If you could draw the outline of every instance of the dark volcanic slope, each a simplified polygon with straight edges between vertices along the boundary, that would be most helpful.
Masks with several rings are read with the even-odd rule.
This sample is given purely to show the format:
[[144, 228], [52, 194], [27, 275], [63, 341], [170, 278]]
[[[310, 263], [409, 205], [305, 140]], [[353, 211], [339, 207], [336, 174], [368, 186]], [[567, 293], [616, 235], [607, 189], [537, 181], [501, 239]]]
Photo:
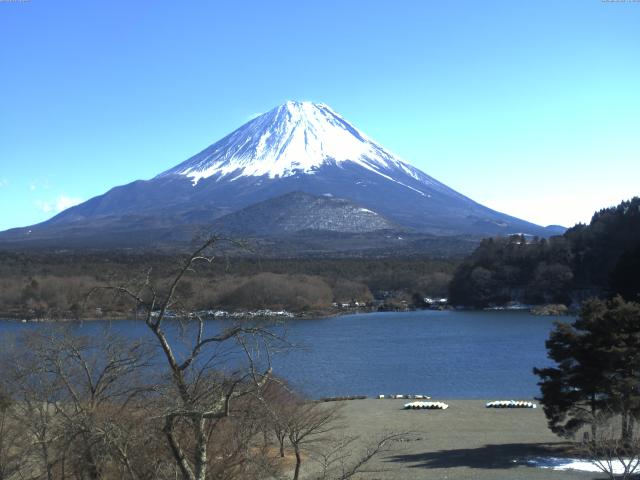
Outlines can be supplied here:
[[301, 192], [293, 192], [275, 198], [263, 201], [227, 215], [213, 222], [213, 230], [245, 235], [256, 235], [263, 236], [280, 235], [308, 230], [313, 231], [324, 231], [354, 233], [372, 232], [377, 230], [398, 229], [398, 227], [375, 212], [352, 203], [343, 199], [338, 199], [328, 196], [316, 196]]

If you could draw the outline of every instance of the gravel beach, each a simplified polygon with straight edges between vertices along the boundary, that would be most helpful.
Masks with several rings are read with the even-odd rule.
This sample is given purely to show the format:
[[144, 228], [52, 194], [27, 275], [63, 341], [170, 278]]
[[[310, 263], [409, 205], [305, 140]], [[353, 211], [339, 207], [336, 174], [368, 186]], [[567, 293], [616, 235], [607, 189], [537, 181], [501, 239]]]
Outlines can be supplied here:
[[382, 454], [369, 465], [373, 472], [365, 474], [358, 478], [385, 479], [496, 479], [598, 479], [607, 477], [598, 473], [567, 471], [557, 471], [532, 466], [526, 462], [534, 458], [561, 456], [568, 443], [548, 430], [542, 409], [490, 409], [485, 407], [486, 401], [476, 400], [444, 400], [450, 407], [446, 410], [403, 410], [403, 405], [409, 400], [388, 400], [367, 399], [341, 402], [343, 420], [346, 435], [358, 435], [363, 443], [370, 442], [388, 432], [412, 432], [406, 441], [394, 442], [393, 451]]

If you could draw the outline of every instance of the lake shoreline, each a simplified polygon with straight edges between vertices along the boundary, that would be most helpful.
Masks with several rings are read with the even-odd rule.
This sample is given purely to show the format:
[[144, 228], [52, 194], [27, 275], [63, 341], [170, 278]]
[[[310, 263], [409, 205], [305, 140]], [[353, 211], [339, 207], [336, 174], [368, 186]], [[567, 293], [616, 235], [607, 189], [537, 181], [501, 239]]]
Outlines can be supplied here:
[[[33, 318], [28, 315], [23, 315], [12, 313], [0, 312], [0, 321], [9, 321], [21, 323], [58, 323], [91, 322], [101, 321], [108, 322], [129, 321], [131, 320], [144, 322], [145, 317], [141, 315], [123, 314], [110, 315], [106, 316], [82, 317], [75, 318], [66, 316], [58, 317]], [[287, 318], [304, 319], [328, 318], [361, 313], [375, 313], [375, 310], [362, 310], [353, 311], [345, 311], [323, 310], [308, 312], [287, 312], [291, 315], [268, 315], [262, 316], [258, 315], [253, 312], [232, 312], [228, 315], [214, 316], [203, 316], [203, 320], [231, 320], [229, 319], [246, 320], [259, 318], [262, 319], [278, 319], [282, 320]], [[186, 320], [191, 320], [197, 317], [192, 314], [188, 314], [183, 316], [166, 316], [165, 319], [175, 319], [180, 318]]]
[[[553, 304], [543, 304], [539, 305], [531, 305], [524, 308], [495, 307], [481, 308], [456, 307], [448, 306], [436, 309], [432, 308], [384, 309], [372, 307], [363, 307], [339, 309], [334, 308], [305, 311], [300, 312], [283, 310], [277, 311], [271, 311], [274, 315], [260, 315], [258, 311], [245, 311], [241, 310], [228, 312], [224, 315], [201, 315], [206, 320], [224, 320], [235, 319], [243, 321], [250, 319], [284, 319], [289, 318], [313, 320], [359, 314], [382, 313], [401, 313], [421, 311], [446, 311], [475, 312], [525, 312], [535, 316], [545, 317], [550, 316], [570, 316], [578, 313], [565, 307], [561, 308]], [[144, 321], [144, 315], [132, 315], [131, 312], [89, 317], [75, 317], [68, 316], [35, 318], [28, 312], [0, 312], [0, 321], [6, 320], [27, 323], [57, 323], [80, 322], [136, 320]], [[191, 312], [181, 316], [169, 316], [165, 318], [181, 318], [186, 319], [195, 318], [198, 312]], [[270, 312], [269, 308], [262, 311]]]
[[[278, 315], [265, 315], [261, 316], [254, 311], [231, 311], [226, 315], [213, 316], [207, 315], [201, 316], [206, 320], [227, 320], [231, 319], [246, 320], [260, 318], [285, 319], [289, 318], [313, 320], [360, 314], [383, 313], [387, 312], [400, 313], [419, 311], [434, 311], [434, 309], [424, 308], [418, 308], [403, 310], [382, 310], [372, 307], [360, 307], [356, 308], [335, 309], [335, 308], [305, 311], [301, 312], [282, 310], [286, 314]], [[21, 313], [0, 311], [0, 321], [11, 321], [31, 323], [58, 323], [83, 322], [137, 320], [144, 321], [144, 315], [135, 315], [131, 313], [112, 314], [103, 316], [81, 317], [75, 318], [68, 316], [36, 318], [26, 312]], [[182, 318], [187, 320], [195, 318], [197, 311], [180, 316], [165, 316], [166, 319]], [[468, 309], [468, 311], [481, 311], [474, 309]]]

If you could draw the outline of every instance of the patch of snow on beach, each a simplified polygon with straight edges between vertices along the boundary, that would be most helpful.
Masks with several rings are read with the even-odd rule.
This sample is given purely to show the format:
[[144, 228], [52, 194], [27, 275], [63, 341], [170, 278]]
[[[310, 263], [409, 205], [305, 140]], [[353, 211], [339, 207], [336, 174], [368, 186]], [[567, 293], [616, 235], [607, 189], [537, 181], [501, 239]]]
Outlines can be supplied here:
[[[577, 471], [595, 473], [601, 473], [602, 469], [595, 463], [584, 459], [554, 457], [537, 457], [527, 461], [528, 465], [540, 468], [550, 469], [558, 471]], [[613, 473], [618, 474], [624, 473], [625, 468], [622, 462], [618, 460], [611, 461], [611, 466]], [[636, 465], [637, 461], [633, 460], [631, 467], [633, 468]], [[608, 466], [607, 462], [603, 460], [601, 465]]]

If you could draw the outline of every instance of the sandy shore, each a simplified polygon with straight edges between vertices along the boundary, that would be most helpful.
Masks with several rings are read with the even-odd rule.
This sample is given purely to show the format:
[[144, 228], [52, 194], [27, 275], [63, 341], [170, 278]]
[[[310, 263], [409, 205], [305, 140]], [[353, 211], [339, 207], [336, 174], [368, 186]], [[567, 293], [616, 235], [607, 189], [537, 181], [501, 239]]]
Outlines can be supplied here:
[[406, 441], [394, 443], [394, 450], [382, 455], [370, 464], [371, 469], [378, 470], [359, 477], [369, 479], [457, 479], [510, 479], [584, 479], [607, 478], [601, 474], [570, 471], [556, 471], [536, 467], [526, 464], [528, 459], [547, 456], [562, 456], [566, 442], [549, 431], [542, 409], [487, 409], [483, 400], [444, 400], [451, 406], [446, 410], [402, 410], [404, 400], [387, 400], [367, 399], [341, 402], [345, 434], [360, 436], [362, 442], [372, 441], [388, 432], [413, 432]]

